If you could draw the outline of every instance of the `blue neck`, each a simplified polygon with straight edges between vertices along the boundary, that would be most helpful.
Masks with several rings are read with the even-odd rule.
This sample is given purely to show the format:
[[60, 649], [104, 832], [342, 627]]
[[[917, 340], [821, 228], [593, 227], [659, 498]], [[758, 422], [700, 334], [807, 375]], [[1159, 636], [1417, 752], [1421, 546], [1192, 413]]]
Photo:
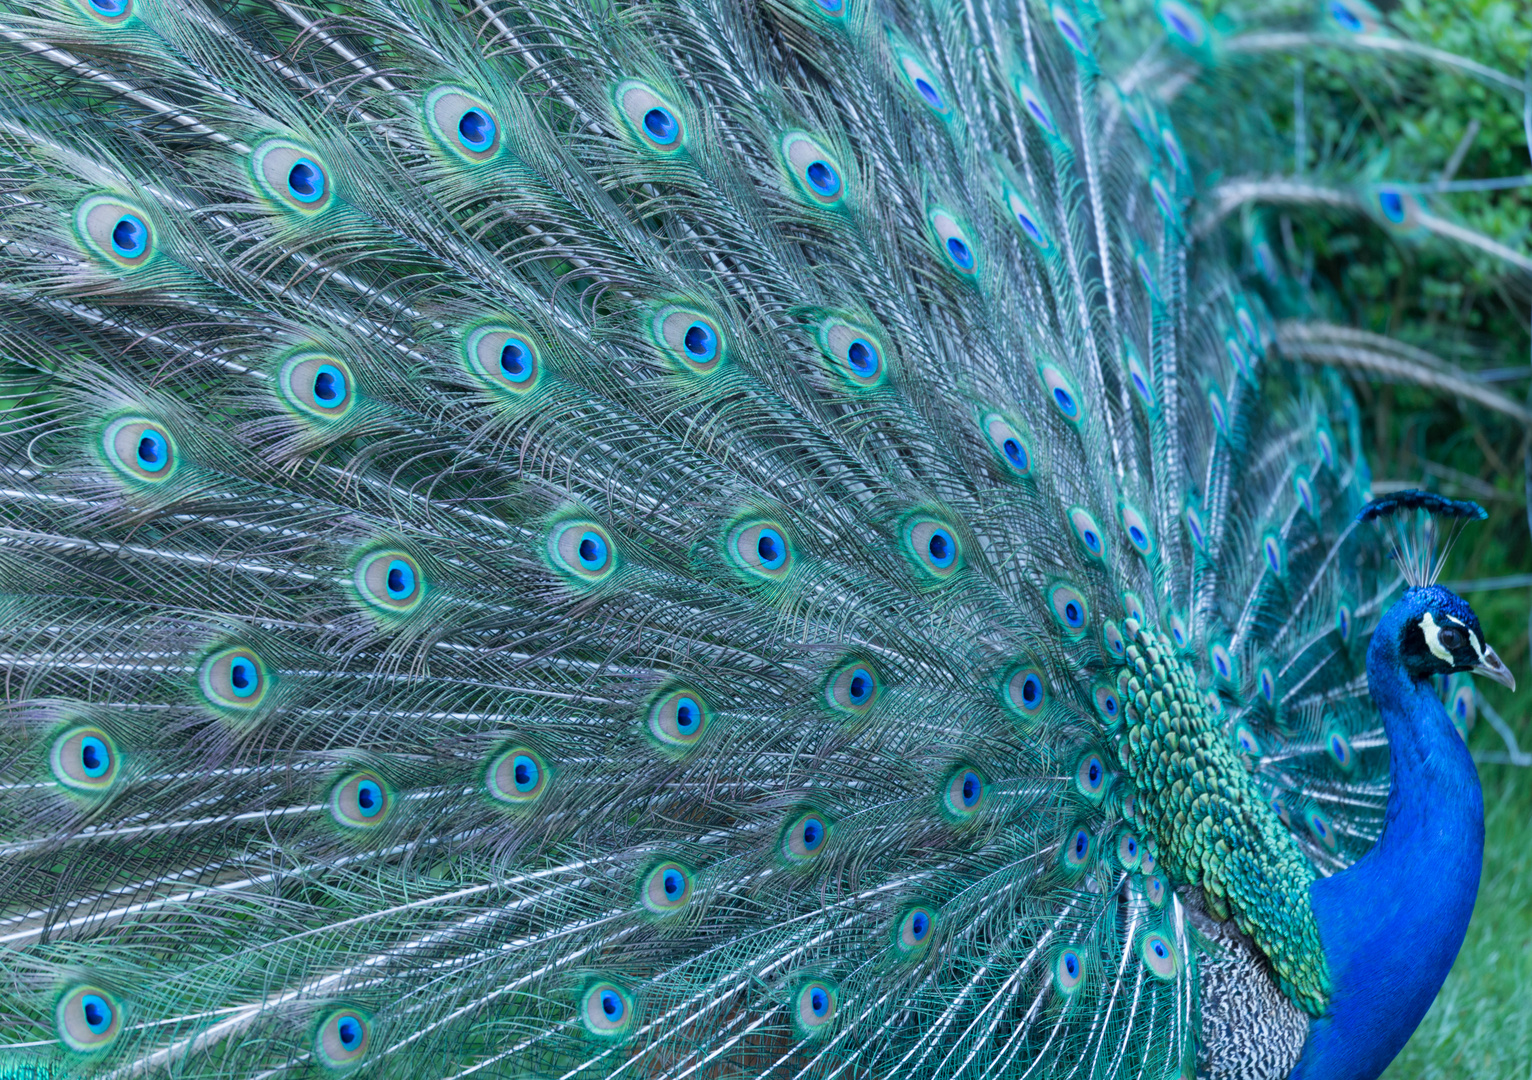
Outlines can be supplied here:
[[1389, 743], [1391, 784], [1383, 833], [1374, 847], [1348, 870], [1315, 882], [1310, 893], [1333, 983], [1329, 1013], [1311, 1024], [1309, 1038], [1291, 1080], [1373, 1080], [1405, 1044], [1434, 999], [1461, 946], [1476, 897], [1481, 872], [1484, 834], [1482, 792], [1473, 761], [1429, 682], [1412, 679], [1394, 648], [1404, 615], [1399, 604], [1383, 617], [1366, 657], [1370, 692], [1380, 711]]

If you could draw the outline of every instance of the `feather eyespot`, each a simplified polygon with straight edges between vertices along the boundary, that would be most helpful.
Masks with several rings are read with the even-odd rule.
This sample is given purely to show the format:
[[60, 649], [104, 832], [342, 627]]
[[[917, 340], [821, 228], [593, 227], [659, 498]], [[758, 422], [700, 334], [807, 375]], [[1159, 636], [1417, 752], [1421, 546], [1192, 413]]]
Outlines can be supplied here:
[[628, 81], [619, 85], [613, 94], [619, 112], [633, 134], [647, 150], [661, 154], [672, 154], [685, 147], [686, 129], [681, 111], [646, 84], [636, 81]]
[[1145, 935], [1140, 945], [1140, 954], [1145, 964], [1154, 975], [1163, 980], [1169, 981], [1175, 978], [1179, 969], [1179, 958], [1174, 945], [1164, 934], [1154, 931]]
[[1145, 558], [1152, 556], [1154, 552], [1153, 534], [1150, 530], [1146, 520], [1140, 512], [1130, 505], [1125, 503], [1120, 506], [1119, 511], [1122, 527], [1135, 551]]
[[348, 1068], [358, 1062], [366, 1054], [371, 1032], [371, 1024], [365, 1014], [358, 1010], [343, 1008], [331, 1012], [320, 1022], [315, 1039], [315, 1055], [323, 1065], [336, 1070]]
[[1315, 498], [1312, 484], [1308, 478], [1300, 473], [1294, 478], [1293, 487], [1300, 504], [1309, 515], [1315, 515]]
[[1144, 880], [1144, 895], [1152, 907], [1157, 908], [1162, 907], [1165, 901], [1167, 892], [1167, 885], [1165, 879], [1159, 875], [1151, 875]]
[[1315, 440], [1322, 464], [1327, 468], [1333, 468], [1335, 463], [1334, 441], [1329, 431], [1323, 428], [1316, 430]]
[[205, 700], [217, 708], [242, 713], [250, 713], [263, 703], [270, 680], [266, 668], [256, 652], [243, 647], [233, 647], [219, 650], [209, 655], [201, 664], [198, 671], [198, 686]]
[[1024, 198], [1013, 190], [1006, 188], [1004, 198], [1007, 210], [1033, 246], [1043, 253], [1050, 253], [1053, 248], [1050, 235], [1042, 223], [1042, 218]]
[[581, 585], [594, 585], [604, 581], [614, 573], [619, 563], [615, 545], [609, 532], [597, 523], [587, 520], [571, 520], [557, 523], [549, 533], [548, 553], [556, 568], [562, 571], [571, 582]]
[[798, 1028], [806, 1035], [813, 1035], [827, 1027], [833, 1019], [838, 1008], [838, 993], [832, 984], [821, 980], [814, 980], [803, 985], [797, 992], [795, 1014]]
[[468, 371], [488, 388], [514, 398], [528, 393], [538, 384], [542, 367], [539, 348], [529, 334], [503, 326], [484, 326], [471, 331], [464, 339], [464, 357]]
[[1075, 779], [1078, 790], [1092, 801], [1099, 801], [1104, 794], [1108, 778], [1108, 772], [1100, 755], [1093, 753], [1083, 758], [1077, 767]]
[[1376, 10], [1364, 0], [1329, 0], [1324, 6], [1333, 23], [1341, 30], [1349, 34], [1359, 35], [1377, 33], [1382, 27], [1381, 18]]
[[551, 778], [551, 771], [543, 758], [536, 750], [523, 746], [515, 746], [498, 753], [491, 758], [485, 772], [486, 789], [491, 798], [497, 801], [514, 805], [527, 805], [539, 799], [546, 790]]
[[1350, 642], [1353, 626], [1353, 614], [1349, 605], [1342, 603], [1337, 605], [1335, 620], [1336, 631], [1343, 642]]
[[802, 194], [811, 202], [820, 206], [831, 207], [840, 205], [846, 193], [846, 186], [838, 160], [816, 141], [804, 133], [794, 132], [783, 137], [781, 151], [788, 171]]
[[282, 396], [288, 404], [303, 414], [325, 420], [339, 419], [349, 412], [356, 400], [355, 381], [348, 365], [338, 357], [322, 354], [303, 353], [287, 359], [280, 369], [278, 383]]
[[1178, 650], [1187, 649], [1191, 643], [1190, 633], [1184, 617], [1178, 612], [1171, 612], [1166, 619], [1166, 624], [1172, 642]]
[[1058, 989], [1067, 995], [1077, 990], [1085, 976], [1085, 963], [1083, 955], [1075, 948], [1066, 948], [1059, 953], [1053, 965], [1054, 980]]
[[1120, 597], [1123, 611], [1126, 618], [1138, 622], [1141, 627], [1147, 624], [1147, 620], [1143, 603], [1141, 599], [1134, 591], [1124, 591]]
[[592, 1036], [609, 1039], [622, 1037], [630, 1031], [634, 1023], [634, 1004], [630, 995], [615, 983], [599, 980], [587, 989], [583, 997], [582, 1018], [586, 1029]]
[[1136, 350], [1130, 345], [1125, 345], [1129, 380], [1135, 391], [1145, 406], [1152, 409], [1157, 404], [1148, 371]]
[[424, 101], [424, 114], [427, 128], [438, 143], [457, 157], [472, 164], [479, 164], [495, 157], [501, 146], [501, 134], [492, 109], [483, 101], [459, 87], [445, 86], [436, 88], [427, 94]]
[[660, 915], [672, 914], [686, 907], [691, 898], [694, 885], [694, 874], [678, 862], [665, 862], [655, 867], [646, 875], [640, 892], [642, 903], [650, 912]]
[[1234, 661], [1226, 646], [1222, 643], [1213, 643], [1208, 650], [1209, 660], [1216, 678], [1225, 683], [1233, 682], [1236, 677], [1236, 673]]
[[1078, 506], [1069, 510], [1068, 514], [1069, 524], [1077, 539], [1091, 559], [1100, 561], [1106, 558], [1107, 548], [1105, 536], [1099, 525], [1088, 511]]
[[987, 787], [976, 769], [964, 767], [952, 774], [943, 786], [943, 803], [947, 813], [956, 818], [968, 818], [979, 811]]
[[1062, 860], [1068, 870], [1077, 871], [1084, 868], [1091, 859], [1094, 848], [1094, 839], [1090, 833], [1083, 828], [1076, 828], [1066, 839], [1062, 847]]
[[786, 577], [793, 568], [796, 553], [785, 528], [776, 522], [768, 520], [755, 520], [738, 523], [731, 529], [725, 546], [729, 561], [752, 576], [778, 581]]
[[176, 442], [165, 426], [142, 417], [124, 417], [111, 422], [104, 431], [101, 445], [106, 461], [125, 478], [148, 484], [158, 484], [168, 480], [177, 472], [179, 463]]
[[1092, 692], [1093, 702], [1097, 711], [1108, 725], [1116, 724], [1122, 717], [1122, 705], [1116, 691], [1110, 687], [1097, 685]]
[[919, 568], [931, 577], [939, 580], [949, 578], [962, 564], [962, 555], [959, 543], [952, 529], [944, 523], [931, 518], [917, 517], [909, 520], [902, 530], [906, 553]]
[[358, 772], [342, 778], [333, 788], [328, 801], [330, 812], [335, 821], [345, 827], [356, 829], [370, 829], [381, 825], [386, 819], [391, 808], [393, 799], [388, 787], [377, 774], [370, 772]]
[[1084, 632], [1089, 618], [1089, 611], [1085, 597], [1081, 591], [1066, 583], [1057, 583], [1049, 591], [1049, 602], [1051, 611], [1064, 630], [1072, 636], [1077, 636]]
[[672, 306], [661, 309], [656, 315], [653, 324], [657, 345], [676, 362], [677, 371], [697, 375], [710, 375], [721, 368], [728, 354], [723, 335], [715, 321], [697, 310]]
[[1072, 424], [1079, 424], [1084, 417], [1078, 392], [1070, 380], [1055, 364], [1044, 364], [1039, 367], [1039, 373], [1050, 400], [1061, 415]]
[[1011, 672], [1004, 685], [1003, 701], [1023, 719], [1032, 720], [1041, 715], [1047, 703], [1047, 693], [1042, 673], [1038, 668], [1024, 667]]
[[283, 139], [272, 139], [257, 145], [251, 156], [251, 164], [257, 188], [271, 201], [284, 209], [308, 216], [322, 212], [334, 199], [328, 171], [317, 154], [298, 144]]
[[1205, 550], [1206, 540], [1206, 530], [1200, 513], [1195, 507], [1189, 506], [1186, 511], [1184, 517], [1188, 532], [1195, 547], [1200, 550]]
[[73, 790], [89, 794], [99, 794], [111, 789], [121, 774], [121, 761], [114, 742], [104, 730], [94, 726], [81, 726], [68, 729], [55, 738], [50, 748], [49, 763], [52, 774], [59, 783]]
[[114, 196], [102, 195], [88, 198], [79, 204], [74, 219], [77, 235], [88, 251], [120, 269], [131, 270], [141, 268], [153, 258], [156, 248], [154, 231], [147, 214], [138, 207]]
[[977, 274], [979, 268], [977, 248], [968, 234], [953, 215], [941, 208], [935, 208], [930, 215], [930, 226], [934, 234], [938, 247], [949, 266], [964, 277], [971, 277]]
[[1023, 79], [1018, 78], [1015, 83], [1015, 90], [1026, 112], [1035, 124], [1047, 135], [1055, 139], [1061, 139], [1060, 131], [1047, 104], [1032, 86]]
[[1211, 30], [1201, 14], [1180, 0], [1158, 0], [1155, 6], [1158, 16], [1169, 35], [1180, 44], [1193, 50], [1200, 50], [1207, 44], [1211, 34]]
[[650, 705], [648, 717], [648, 731], [662, 746], [675, 750], [688, 750], [702, 739], [710, 721], [710, 712], [702, 696], [691, 688], [678, 688], [663, 694]]
[[1270, 667], [1263, 667], [1260, 671], [1257, 678], [1257, 687], [1261, 698], [1268, 706], [1274, 704], [1276, 693], [1276, 679]]
[[79, 6], [97, 21], [109, 26], [120, 25], [128, 20], [133, 13], [133, 0], [81, 0]]
[[895, 945], [899, 952], [907, 956], [912, 956], [924, 950], [932, 938], [937, 916], [933, 910], [924, 906], [918, 906], [906, 910], [895, 925]]
[[79, 1053], [90, 1054], [103, 1050], [116, 1040], [123, 1028], [123, 1009], [116, 997], [104, 989], [90, 984], [72, 987], [61, 996], [55, 1007], [55, 1026], [61, 1040], [71, 1049]]
[[1103, 626], [1103, 643], [1108, 654], [1113, 657], [1119, 659], [1125, 658], [1126, 652], [1126, 641], [1121, 630], [1115, 621], [1107, 620]]
[[1142, 853], [1140, 843], [1135, 834], [1125, 833], [1118, 838], [1117, 853], [1120, 864], [1126, 869], [1131, 870], [1139, 865]]
[[1259, 758], [1262, 753], [1262, 747], [1258, 738], [1246, 724], [1237, 724], [1233, 731], [1233, 739], [1236, 750], [1241, 754]]
[[818, 343], [832, 363], [832, 371], [856, 388], [869, 389], [880, 385], [886, 377], [887, 367], [884, 348], [876, 334], [838, 319], [828, 319], [817, 328]]
[[1228, 435], [1227, 412], [1223, 396], [1217, 387], [1211, 387], [1207, 393], [1207, 399], [1210, 412], [1216, 431], [1222, 435]]
[[1028, 441], [1013, 424], [999, 414], [990, 412], [981, 419], [980, 425], [987, 439], [1009, 474], [1019, 478], [1026, 478], [1032, 476], [1034, 461]]
[[882, 689], [881, 681], [872, 666], [860, 661], [854, 661], [835, 672], [827, 683], [825, 694], [826, 703], [833, 709], [861, 716], [868, 712], [876, 702]]
[[1091, 54], [1082, 29], [1073, 17], [1062, 5], [1056, 3], [1051, 5], [1050, 12], [1056, 27], [1072, 49], [1083, 57], [1088, 58]]
[[803, 863], [817, 858], [826, 848], [831, 828], [826, 819], [817, 812], [807, 812], [795, 818], [784, 831], [781, 843], [782, 855], [791, 863]]
[[900, 50], [897, 55], [897, 61], [909, 87], [914, 91], [916, 96], [927, 108], [943, 117], [950, 115], [950, 108], [939, 88], [939, 82], [926, 66], [914, 56], [906, 51]]
[[1341, 770], [1349, 772], [1355, 764], [1354, 752], [1350, 743], [1343, 733], [1336, 731], [1332, 731], [1326, 736], [1325, 745], [1330, 757]]
[[1327, 815], [1316, 809], [1310, 808], [1304, 815], [1304, 820], [1313, 838], [1329, 851], [1336, 851], [1338, 844], [1338, 838], [1335, 833], [1333, 825]]
[[1261, 552], [1267, 568], [1272, 573], [1280, 577], [1284, 575], [1284, 553], [1280, 538], [1274, 534], [1270, 534], [1262, 538]]
[[358, 562], [353, 572], [352, 581], [359, 597], [373, 609], [393, 615], [407, 614], [417, 609], [426, 594], [425, 583], [418, 562], [405, 551], [387, 549], [366, 554]]

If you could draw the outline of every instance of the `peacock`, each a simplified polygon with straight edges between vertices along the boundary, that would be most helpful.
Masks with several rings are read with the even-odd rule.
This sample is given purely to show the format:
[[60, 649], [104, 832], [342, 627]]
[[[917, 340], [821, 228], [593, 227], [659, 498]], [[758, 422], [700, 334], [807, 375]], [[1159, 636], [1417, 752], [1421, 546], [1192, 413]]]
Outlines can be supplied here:
[[[1171, 123], [1177, 100], [1222, 79], [1259, 78], [1258, 49], [1349, 48], [1367, 64], [1423, 57], [1358, 0], [1234, 21], [1161, 0], [1152, 34], [1083, 0], [334, 0], [7, 0], [0, 22], [0, 221], [5, 417], [0, 423], [0, 1076], [960, 1080], [1080, 1077], [1338, 1080], [1379, 1075], [1428, 1009], [1461, 944], [1478, 886], [1484, 836], [1481, 788], [1458, 728], [1474, 700], [1467, 672], [1513, 684], [1468, 605], [1437, 582], [1447, 535], [1483, 512], [1431, 493], [1372, 494], [1357, 405], [1334, 363], [1425, 368], [1382, 339], [1285, 315], [1268, 243], [1229, 187], [1231, 132]], [[1398, 232], [1449, 230], [1417, 191], [1359, 175], [1344, 197]]]

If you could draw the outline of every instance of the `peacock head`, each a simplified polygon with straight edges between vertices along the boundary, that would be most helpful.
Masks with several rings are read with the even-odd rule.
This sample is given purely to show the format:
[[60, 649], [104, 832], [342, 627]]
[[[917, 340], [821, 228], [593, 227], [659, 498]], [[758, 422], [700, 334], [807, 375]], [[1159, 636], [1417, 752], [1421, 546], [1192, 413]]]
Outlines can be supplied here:
[[1408, 589], [1378, 631], [1395, 633], [1394, 648], [1413, 681], [1420, 682], [1432, 676], [1460, 672], [1468, 672], [1492, 679], [1514, 689], [1515, 681], [1511, 672], [1486, 642], [1477, 617], [1466, 601], [1445, 587], [1433, 584]]

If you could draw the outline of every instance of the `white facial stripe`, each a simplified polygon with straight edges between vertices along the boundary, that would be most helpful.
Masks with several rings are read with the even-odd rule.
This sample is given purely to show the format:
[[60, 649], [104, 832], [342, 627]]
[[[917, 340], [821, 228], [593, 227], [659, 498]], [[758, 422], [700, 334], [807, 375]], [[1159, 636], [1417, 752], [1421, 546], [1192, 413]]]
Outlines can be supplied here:
[[1438, 626], [1432, 613], [1427, 611], [1421, 619], [1420, 625], [1429, 649], [1437, 657], [1450, 664], [1456, 663], [1451, 651], [1447, 649], [1440, 643], [1439, 637], [1442, 628]]

